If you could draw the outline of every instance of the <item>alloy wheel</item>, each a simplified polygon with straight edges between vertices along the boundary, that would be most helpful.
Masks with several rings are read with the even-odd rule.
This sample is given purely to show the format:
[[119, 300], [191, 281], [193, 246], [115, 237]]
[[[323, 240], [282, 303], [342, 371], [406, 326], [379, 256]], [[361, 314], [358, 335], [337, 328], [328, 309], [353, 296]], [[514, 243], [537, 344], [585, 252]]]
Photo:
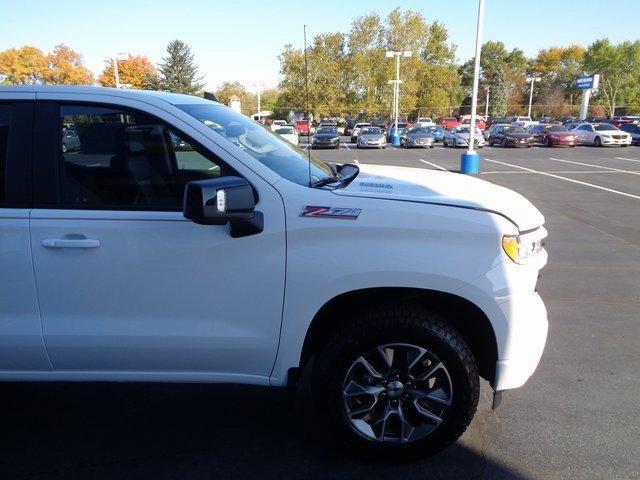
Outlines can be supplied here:
[[412, 344], [399, 343], [382, 345], [372, 349], [356, 359], [349, 369], [343, 382], [342, 397], [344, 412], [353, 429], [368, 440], [384, 443], [407, 443], [416, 441], [429, 435], [443, 423], [450, 409], [453, 398], [453, 390], [450, 375], [443, 363], [432, 353], [426, 349]]

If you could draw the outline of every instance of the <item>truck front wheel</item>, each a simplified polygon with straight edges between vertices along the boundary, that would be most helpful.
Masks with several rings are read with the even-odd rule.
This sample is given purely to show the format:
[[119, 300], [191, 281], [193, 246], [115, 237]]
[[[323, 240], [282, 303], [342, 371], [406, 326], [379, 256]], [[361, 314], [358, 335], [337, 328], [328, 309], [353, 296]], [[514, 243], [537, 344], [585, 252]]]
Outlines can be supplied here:
[[421, 307], [390, 306], [365, 312], [337, 332], [317, 358], [314, 369], [313, 389], [320, 415], [332, 428], [338, 437], [355, 447], [371, 453], [395, 456], [409, 456], [431, 454], [453, 442], [463, 433], [471, 421], [476, 410], [479, 393], [479, 378], [477, 365], [470, 349], [462, 337], [437, 314]]

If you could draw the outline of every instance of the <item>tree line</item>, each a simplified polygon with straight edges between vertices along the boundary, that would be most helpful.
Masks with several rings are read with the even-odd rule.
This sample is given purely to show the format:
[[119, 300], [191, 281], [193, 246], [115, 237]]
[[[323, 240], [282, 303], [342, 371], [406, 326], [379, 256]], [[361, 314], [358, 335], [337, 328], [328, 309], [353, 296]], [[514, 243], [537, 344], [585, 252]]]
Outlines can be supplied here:
[[[390, 115], [394, 87], [387, 82], [395, 77], [395, 61], [386, 58], [385, 51], [412, 51], [411, 57], [401, 59], [401, 88], [399, 109], [402, 114], [437, 116], [469, 112], [473, 67], [473, 58], [460, 64], [456, 57], [457, 46], [451, 42], [447, 29], [437, 21], [429, 23], [420, 12], [397, 8], [383, 18], [376, 13], [368, 13], [353, 20], [349, 31], [321, 33], [312, 38], [305, 53], [302, 48], [287, 43], [279, 55], [280, 79], [279, 87], [261, 90], [261, 109], [274, 111], [277, 116], [284, 117], [293, 112], [304, 114], [307, 110], [317, 118], [329, 117]], [[640, 40], [615, 44], [604, 38], [587, 45], [552, 46], [541, 50], [533, 57], [528, 57], [518, 48], [508, 49], [503, 42], [489, 41], [482, 45], [479, 99], [479, 112], [497, 116], [527, 113], [530, 86], [525, 80], [527, 74], [542, 78], [534, 87], [533, 115], [572, 115], [578, 112], [581, 93], [573, 84], [582, 73], [601, 74], [600, 87], [592, 102], [592, 114], [620, 114], [640, 112]], [[115, 86], [113, 61], [106, 58], [104, 70], [95, 78], [84, 64], [81, 55], [62, 43], [48, 54], [30, 46], [0, 51], [0, 82], [8, 84], [62, 84]], [[202, 94], [202, 77], [189, 46], [176, 39], [168, 45], [166, 55], [157, 66], [145, 55], [132, 55], [118, 63], [120, 82], [134, 88], [153, 89], [192, 94]], [[256, 93], [239, 81], [226, 81], [216, 89], [216, 97], [225, 104], [233, 94], [240, 97], [243, 113], [250, 114], [257, 111]]]
[[[96, 79], [91, 71], [85, 66], [82, 55], [64, 44], [58, 44], [51, 53], [46, 54], [39, 49], [31, 46], [8, 49], [0, 52], [0, 84], [11, 85], [19, 84], [34, 85], [40, 84], [57, 85], [91, 85], [97, 84], [107, 87], [115, 87], [114, 63], [112, 58], [105, 59], [105, 67]], [[166, 47], [166, 55], [158, 65], [153, 64], [149, 58], [143, 55], [130, 55], [125, 59], [117, 60], [120, 83], [134, 89], [142, 89], [161, 90], [187, 94], [197, 94], [201, 92], [204, 85], [192, 52], [187, 44], [179, 40], [174, 40]]]

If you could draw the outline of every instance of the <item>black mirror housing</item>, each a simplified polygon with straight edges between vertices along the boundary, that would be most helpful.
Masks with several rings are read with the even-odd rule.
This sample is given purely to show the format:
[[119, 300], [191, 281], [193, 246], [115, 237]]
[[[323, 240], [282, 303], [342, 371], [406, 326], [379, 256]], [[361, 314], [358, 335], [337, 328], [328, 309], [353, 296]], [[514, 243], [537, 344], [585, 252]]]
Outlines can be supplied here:
[[196, 223], [204, 225], [224, 225], [231, 222], [231, 235], [235, 237], [244, 236], [261, 232], [263, 227], [262, 212], [255, 212], [255, 200], [253, 188], [244, 178], [228, 176], [214, 179], [195, 181], [190, 182], [186, 185], [183, 200], [183, 215]]

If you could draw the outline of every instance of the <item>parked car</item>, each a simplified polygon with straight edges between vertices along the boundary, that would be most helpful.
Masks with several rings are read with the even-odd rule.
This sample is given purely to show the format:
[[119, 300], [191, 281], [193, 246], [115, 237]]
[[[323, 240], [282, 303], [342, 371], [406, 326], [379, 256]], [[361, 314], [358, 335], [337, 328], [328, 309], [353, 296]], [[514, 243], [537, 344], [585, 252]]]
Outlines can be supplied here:
[[565, 128], [570, 131], [585, 123], [583, 122], [569, 122], [564, 124]]
[[447, 116], [449, 117], [442, 117], [442, 118], [439, 123], [441, 125], [447, 130], [448, 130], [459, 125], [460, 123], [457, 118], [452, 116]]
[[[395, 135], [396, 129], [396, 124], [397, 123], [393, 122], [389, 124], [389, 125], [386, 132], [387, 140], [389, 142], [391, 142], [394, 135]], [[398, 121], [397, 126], [398, 136], [405, 129], [410, 125], [406, 122], [402, 122]]]
[[540, 117], [536, 120], [540, 124], [556, 124], [561, 123], [554, 118], [555, 117]]
[[339, 148], [340, 142], [340, 135], [335, 127], [319, 127], [316, 131], [312, 137], [311, 142], [311, 148], [332, 148], [336, 149]]
[[614, 145], [626, 147], [631, 144], [632, 136], [627, 133], [608, 123], [585, 123], [571, 131], [577, 135], [577, 140], [579, 144], [590, 145], [597, 147]]
[[507, 117], [489, 117], [486, 123], [488, 128], [496, 124], [511, 124], [511, 120], [510, 122]]
[[562, 124], [566, 125], [570, 123], [580, 123], [579, 118], [574, 116], [564, 116], [566, 117], [562, 117], [561, 122]]
[[[482, 116], [476, 116], [475, 123], [476, 121], [476, 125], [482, 132], [486, 127], [486, 118]], [[459, 124], [465, 125], [469, 125], [471, 121], [471, 117], [469, 116], [463, 116], [461, 119], [461, 123]]]
[[610, 124], [609, 118], [605, 116], [588, 116], [586, 120], [587, 123], [603, 123]]
[[[443, 145], [446, 147], [451, 147], [455, 148], [460, 147], [468, 147], [470, 139], [470, 125], [460, 125], [447, 130], [443, 139]], [[476, 126], [474, 133], [474, 146], [478, 148], [483, 148], [485, 144], [484, 138], [480, 129]]]
[[483, 135], [485, 139], [487, 142], [492, 132], [496, 130], [499, 127], [503, 127], [511, 125], [510, 123], [494, 123], [488, 128], [483, 131]]
[[294, 123], [294, 127], [298, 133], [299, 135], [303, 135], [308, 136], [311, 134], [311, 125], [309, 121], [310, 120], [296, 120]]
[[445, 134], [446, 133], [446, 129], [441, 125], [435, 125], [427, 127], [426, 126], [428, 133], [429, 133], [434, 137], [434, 141], [437, 142], [442, 142]]
[[275, 130], [275, 133], [279, 135], [294, 145], [299, 145], [299, 136], [293, 125], [284, 125], [279, 128]]
[[540, 124], [530, 126], [528, 130], [533, 137], [534, 141], [542, 144], [548, 147], [557, 146], [563, 146], [574, 147], [577, 143], [577, 137], [574, 133], [569, 131], [565, 126], [557, 124]]
[[[455, 441], [470, 424], [477, 406], [482, 375], [495, 391], [494, 405], [504, 391], [522, 386], [537, 368], [546, 340], [548, 326], [546, 308], [534, 285], [546, 261], [544, 215], [520, 194], [477, 178], [446, 172], [378, 165], [328, 164], [315, 160], [252, 120], [212, 100], [173, 93], [84, 87], [0, 87], [0, 147], [7, 162], [7, 185], [32, 185], [30, 189], [7, 188], [2, 204], [11, 206], [11, 213], [0, 218], [0, 267], [6, 279], [0, 304], [0, 381], [134, 381], [236, 383], [294, 389], [304, 370], [322, 423], [332, 431], [331, 441], [345, 441], [376, 455], [411, 455], [434, 452]], [[61, 120], [76, 119], [82, 149], [73, 155], [60, 152]], [[192, 144], [189, 152], [173, 152], [169, 132]], [[45, 108], [37, 109], [36, 95], [46, 98]], [[24, 145], [6, 155], [7, 145]], [[251, 436], [250, 422], [242, 426]], [[33, 160], [33, 168], [19, 168]]]
[[540, 122], [534, 121], [530, 118], [532, 117], [526, 116], [518, 116], [513, 120], [512, 124], [520, 126], [524, 128], [528, 127], [529, 125], [533, 125], [538, 123]]
[[436, 125], [430, 117], [418, 117], [415, 123], [416, 126], [424, 127]]
[[427, 127], [412, 126], [403, 130], [400, 136], [400, 146], [406, 148], [433, 148], [435, 141], [434, 137], [429, 132]]
[[351, 141], [352, 143], [356, 143], [361, 129], [365, 127], [368, 127], [373, 126], [368, 122], [359, 122], [354, 125], [351, 135]]
[[376, 116], [378, 117], [373, 117], [369, 119], [369, 121], [370, 125], [375, 126], [381, 128], [383, 132], [386, 132], [386, 127], [388, 122], [388, 118], [383, 116]]
[[619, 128], [622, 126], [620, 125], [629, 124], [640, 123], [640, 116], [634, 116], [626, 115], [624, 116], [617, 116], [613, 117], [609, 123]]
[[72, 128], [63, 128], [61, 132], [61, 148], [63, 153], [70, 151], [78, 150], [81, 146], [80, 141], [77, 130]]
[[287, 124], [287, 121], [283, 120], [273, 120], [270, 126], [271, 131], [274, 132], [279, 128]]
[[344, 128], [344, 135], [350, 137], [352, 134], [353, 129], [356, 123], [359, 123], [363, 121], [357, 118], [350, 118], [346, 120]]
[[504, 126], [499, 126], [491, 132], [487, 143], [491, 146], [498, 144], [504, 147], [525, 147], [529, 148], [533, 146], [534, 140], [533, 136], [524, 128], [517, 124], [515, 124]]
[[631, 144], [640, 145], [640, 124], [634, 123], [627, 123], [619, 126], [620, 130], [630, 134], [632, 139]]
[[386, 148], [387, 144], [385, 136], [381, 128], [372, 126], [361, 127], [358, 137], [357, 142], [357, 148]]

